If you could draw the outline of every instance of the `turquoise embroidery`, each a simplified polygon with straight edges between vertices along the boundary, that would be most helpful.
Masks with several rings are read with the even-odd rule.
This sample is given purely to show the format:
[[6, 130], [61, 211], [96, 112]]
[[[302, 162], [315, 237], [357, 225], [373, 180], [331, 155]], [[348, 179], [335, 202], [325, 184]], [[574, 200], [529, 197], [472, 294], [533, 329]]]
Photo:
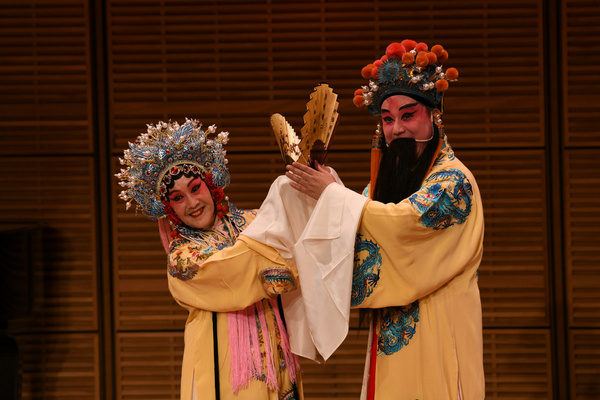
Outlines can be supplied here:
[[[366, 297], [370, 296], [376, 286], [379, 279], [380, 269], [382, 262], [379, 246], [374, 242], [370, 240], [363, 240], [361, 234], [357, 234], [355, 241], [354, 265], [351, 298], [351, 306], [357, 306], [361, 304]], [[360, 253], [366, 251], [367, 255], [361, 262], [360, 257]]]
[[378, 355], [390, 355], [399, 351], [402, 347], [407, 346], [416, 332], [416, 327], [419, 320], [419, 302], [417, 300], [408, 306], [388, 308], [384, 309], [381, 317], [378, 335]]
[[370, 187], [370, 182], [364, 189], [362, 193], [363, 196], [367, 197], [371, 196], [369, 195]]
[[[410, 203], [421, 216], [421, 222], [423, 226], [437, 230], [445, 229], [455, 224], [462, 224], [466, 219], [470, 213], [472, 204], [471, 198], [473, 194], [471, 185], [463, 172], [457, 169], [441, 170], [431, 175], [426, 179], [423, 187], [409, 198]], [[442, 182], [449, 182], [449, 184], [442, 186]]]
[[296, 283], [292, 274], [289, 270], [282, 268], [270, 268], [260, 272], [259, 277], [264, 288], [267, 292], [274, 295], [288, 292], [296, 289]]
[[234, 225], [240, 233], [249, 223], [246, 218], [245, 214], [248, 213], [255, 217], [257, 212], [253, 210], [246, 210], [240, 209], [235, 206], [231, 203], [228, 203], [230, 216], [228, 214], [229, 219]]

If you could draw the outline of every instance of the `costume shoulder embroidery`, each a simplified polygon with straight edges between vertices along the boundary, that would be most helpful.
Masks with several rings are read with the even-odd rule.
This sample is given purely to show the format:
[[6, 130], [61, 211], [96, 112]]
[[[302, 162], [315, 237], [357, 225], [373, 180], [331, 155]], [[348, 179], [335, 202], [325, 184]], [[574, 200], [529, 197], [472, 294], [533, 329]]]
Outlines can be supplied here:
[[421, 216], [420, 220], [423, 226], [437, 230], [445, 229], [455, 224], [462, 224], [467, 218], [471, 211], [473, 190], [470, 183], [464, 173], [457, 169], [447, 169], [432, 174], [425, 181], [423, 187], [408, 199], [413, 207]]
[[384, 354], [390, 355], [398, 351], [408, 344], [416, 332], [417, 322], [419, 322], [419, 302], [417, 300], [408, 306], [385, 308], [381, 317], [378, 335], [378, 355]]
[[172, 241], [171, 246], [168, 267], [168, 272], [171, 276], [180, 280], [185, 281], [192, 279], [198, 273], [200, 264], [214, 253], [216, 249], [210, 246], [207, 247], [198, 245], [191, 241], [182, 238]]
[[351, 298], [351, 306], [358, 306], [364, 301], [366, 297], [370, 296], [377, 285], [379, 278], [382, 259], [379, 246], [374, 241], [363, 239], [363, 234], [357, 234], [355, 240], [354, 263]]

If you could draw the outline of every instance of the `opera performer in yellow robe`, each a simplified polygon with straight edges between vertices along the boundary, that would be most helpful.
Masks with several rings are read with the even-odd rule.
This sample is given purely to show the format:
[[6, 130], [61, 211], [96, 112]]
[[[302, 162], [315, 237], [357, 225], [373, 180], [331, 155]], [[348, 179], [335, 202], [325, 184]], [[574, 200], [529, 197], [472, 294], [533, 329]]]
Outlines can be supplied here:
[[[365, 310], [372, 316], [362, 400], [482, 400], [485, 396], [481, 304], [478, 283], [478, 271], [483, 251], [484, 217], [479, 189], [472, 173], [454, 154], [442, 125], [443, 95], [459, 74], [455, 68], [443, 69], [449, 53], [440, 45], [429, 46], [409, 40], [388, 45], [384, 56], [363, 68], [362, 75], [369, 82], [355, 92], [354, 105], [365, 108], [376, 117], [379, 125], [373, 141], [370, 183], [362, 195], [344, 187], [332, 169], [318, 165], [314, 169], [298, 163], [288, 166], [287, 176], [275, 181], [254, 222], [243, 234], [277, 249], [284, 258], [292, 261], [299, 271], [300, 289], [283, 296], [303, 301], [286, 301], [286, 313], [295, 325], [291, 333], [293, 351], [310, 358], [327, 358], [347, 335], [350, 307]], [[281, 217], [300, 209], [302, 204], [311, 204], [312, 210], [300, 235], [291, 238], [280, 225], [289, 220]], [[293, 196], [292, 190], [298, 190], [304, 197]]]
[[273, 249], [248, 238], [239, 238], [240, 233], [255, 217], [257, 211], [238, 209], [229, 202], [223, 191], [230, 181], [224, 147], [228, 139], [228, 132], [222, 132], [210, 139], [217, 128], [213, 125], [204, 130], [198, 120], [187, 120], [184, 124], [160, 122], [147, 128], [125, 152], [121, 163], [126, 167], [117, 176], [125, 188], [120, 196], [129, 205], [135, 200], [138, 209], [151, 219], [158, 220], [162, 242], [168, 254], [168, 286], [175, 300], [190, 313], [185, 325], [185, 343], [182, 367], [181, 399], [264, 400], [299, 400], [303, 398], [298, 357], [291, 352], [282, 308], [279, 301], [279, 295], [296, 289], [298, 284], [297, 270]]

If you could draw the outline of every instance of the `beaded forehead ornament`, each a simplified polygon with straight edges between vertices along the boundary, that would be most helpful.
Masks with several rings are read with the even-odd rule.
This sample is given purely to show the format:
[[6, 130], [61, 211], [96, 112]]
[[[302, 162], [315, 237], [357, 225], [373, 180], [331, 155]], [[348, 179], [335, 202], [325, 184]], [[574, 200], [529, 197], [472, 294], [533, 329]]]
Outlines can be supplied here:
[[116, 175], [120, 180], [119, 184], [125, 188], [120, 194], [120, 198], [127, 202], [127, 210], [131, 205], [132, 200], [136, 202], [136, 210], [141, 211], [149, 218], [153, 220], [166, 216], [165, 203], [167, 192], [166, 184], [170, 183], [171, 177], [182, 172], [201, 175], [209, 188], [214, 201], [219, 202], [223, 197], [223, 190], [230, 182], [230, 176], [226, 167], [227, 161], [225, 157], [226, 152], [223, 147], [228, 141], [228, 132], [221, 132], [213, 140], [206, 137], [216, 132], [216, 126], [212, 125], [203, 131], [200, 121], [187, 119], [184, 124], [180, 125], [176, 122], [160, 122], [155, 125], [148, 125], [148, 131], [139, 135], [134, 143], [129, 142], [129, 149], [124, 150], [124, 157], [119, 159], [126, 168]]
[[454, 68], [449, 68], [444, 73], [442, 63], [448, 59], [448, 52], [440, 45], [434, 45], [429, 52], [427, 44], [406, 39], [399, 43], [392, 43], [387, 47], [385, 55], [362, 69], [361, 73], [364, 79], [369, 79], [368, 86], [363, 86], [355, 91], [353, 102], [358, 107], [366, 107], [372, 115], [379, 116], [381, 104], [389, 95], [402, 94], [410, 96], [429, 106], [442, 110], [443, 95], [449, 86], [449, 81], [455, 81], [458, 77], [458, 71]]

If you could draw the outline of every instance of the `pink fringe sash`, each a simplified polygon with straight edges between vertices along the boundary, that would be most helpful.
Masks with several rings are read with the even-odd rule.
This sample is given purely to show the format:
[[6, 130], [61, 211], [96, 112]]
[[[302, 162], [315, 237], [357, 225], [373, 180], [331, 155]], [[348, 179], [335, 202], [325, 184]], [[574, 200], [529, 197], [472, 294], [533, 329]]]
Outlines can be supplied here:
[[[278, 350], [276, 344], [271, 342], [271, 337], [269, 333], [262, 300], [243, 310], [228, 313], [229, 339], [230, 346], [232, 387], [233, 393], [237, 393], [238, 391], [247, 387], [251, 379], [263, 380], [262, 373], [266, 369], [266, 383], [268, 388], [275, 391], [279, 390], [279, 386], [274, 361], [273, 352]], [[292, 383], [296, 382], [296, 376], [300, 368], [298, 357], [291, 352], [287, 332], [282, 321], [277, 304], [274, 300], [269, 300], [281, 339], [281, 346], [286, 366]], [[261, 352], [261, 330], [266, 354], [263, 359]]]

